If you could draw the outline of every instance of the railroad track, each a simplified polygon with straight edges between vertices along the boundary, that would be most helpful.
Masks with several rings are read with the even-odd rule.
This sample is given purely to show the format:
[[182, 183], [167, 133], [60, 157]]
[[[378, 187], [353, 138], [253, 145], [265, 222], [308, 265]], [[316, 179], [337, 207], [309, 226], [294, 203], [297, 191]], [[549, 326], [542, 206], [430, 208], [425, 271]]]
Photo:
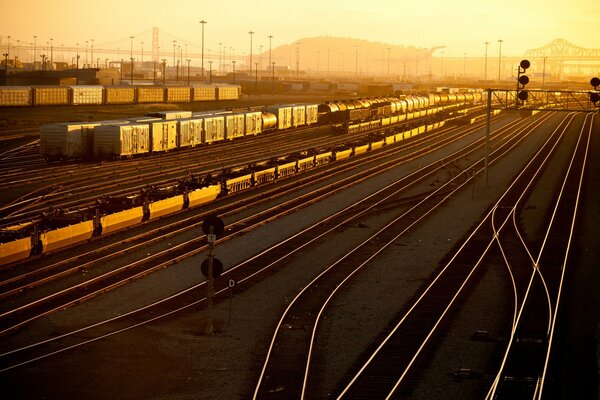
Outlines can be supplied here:
[[[279, 322], [269, 348], [265, 362], [254, 393], [256, 399], [312, 398], [321, 396], [311, 391], [311, 378], [320, 375], [314, 371], [320, 368], [314, 365], [314, 361], [317, 356], [315, 342], [319, 341], [318, 330], [321, 317], [338, 291], [353, 280], [358, 273], [380, 253], [446, 201], [452, 195], [469, 183], [475, 177], [469, 171], [481, 171], [483, 161], [479, 157], [466, 169], [408, 210], [402, 213], [371, 236], [333, 263], [295, 298], [290, 303]], [[382, 362], [382, 367], [374, 372], [371, 366], [358, 384], [354, 383], [348, 398], [385, 398], [385, 391], [390, 389], [390, 381], [402, 363], [406, 348], [391, 350], [392, 360]], [[498, 140], [497, 147], [492, 153], [492, 160], [496, 160], [515, 147], [527, 135], [522, 133], [534, 127], [526, 127], [516, 132], [504, 132], [505, 140]], [[418, 337], [414, 334], [393, 343], [410, 347]], [[469, 156], [474, 149], [469, 149], [463, 154], [457, 154], [457, 159]], [[427, 314], [416, 317], [420, 325]], [[449, 193], [443, 193], [444, 188], [451, 188]], [[414, 324], [407, 324], [414, 330]], [[541, 124], [541, 119], [533, 126]]]
[[[397, 162], [396, 160], [395, 162], [391, 163], [389, 167], [394, 166], [392, 165], [397, 164]], [[443, 168], [445, 168], [443, 164], [443, 162], [441, 166]], [[168, 263], [171, 261], [166, 261], [163, 263]], [[10, 352], [10, 355], [15, 354], [12, 352]], [[412, 157], [416, 156], [413, 153]], [[356, 181], [356, 178], [353, 178], [354, 181]], [[197, 294], [194, 295], [196, 296], [195, 298], [197, 299]], [[430, 143], [428, 146], [432, 146]], [[174, 260], [173, 257], [171, 260], [175, 261]], [[263, 222], [260, 223], [264, 223], [264, 220]], [[330, 191], [329, 188], [328, 191]], [[200, 287], [202, 285], [201, 283]], [[240, 269], [239, 267], [238, 270]], [[246, 280], [245, 278], [244, 281]], [[169, 307], [172, 308], [174, 307]], [[76, 300], [75, 302], [77, 302]]]

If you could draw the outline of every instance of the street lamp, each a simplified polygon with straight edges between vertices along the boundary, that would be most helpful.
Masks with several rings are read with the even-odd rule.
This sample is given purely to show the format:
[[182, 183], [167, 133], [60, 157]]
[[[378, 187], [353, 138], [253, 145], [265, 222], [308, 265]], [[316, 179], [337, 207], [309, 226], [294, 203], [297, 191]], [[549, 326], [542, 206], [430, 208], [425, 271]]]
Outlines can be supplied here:
[[133, 77], [134, 67], [133, 48], [133, 42], [134, 36], [130, 36], [130, 60], [131, 66], [130, 64], [131, 69], [130, 76], [130, 84], [133, 85]]
[[165, 86], [166, 72], [166, 58], [164, 58], [162, 59], [163, 65], [163, 86]]
[[190, 83], [190, 63], [191, 59], [186, 59], [188, 65], [187, 66], [187, 84], [189, 87]]
[[173, 45], [173, 65], [174, 67], [176, 63], [175, 59], [176, 61], [176, 45], [177, 41], [175, 40], [172, 41]]
[[80, 56], [77, 51], [76, 60], [76, 85], [80, 84], [79, 83], [78, 73], [79, 67], [79, 60]]
[[258, 68], [259, 62], [255, 63], [255, 96], [258, 96]]
[[501, 80], [501, 52], [503, 40], [501, 39], [498, 40], [499, 46], [499, 67], [498, 78], [498, 82], [502, 81]]
[[271, 35], [268, 36], [269, 40], [269, 66], [271, 65], [272, 61], [272, 57], [271, 53], [272, 47], [271, 48], [272, 40], [273, 36]]
[[202, 25], [202, 64], [201, 62], [202, 77], [204, 80], [204, 25], [208, 22], [204, 20], [202, 20], [198, 22]]
[[358, 79], [358, 47], [359, 46], [355, 45], [355, 79], [359, 80]]
[[88, 67], [89, 66], [88, 61], [88, 42], [86, 39], [85, 44], [86, 42], [85, 53], [85, 59], [84, 68]]
[[8, 86], [7, 78], [8, 64], [8, 57], [9, 53], [7, 52], [8, 53], [3, 53], [3, 56], [5, 57], [5, 61], [4, 78], [4, 86]]
[[144, 43], [145, 42], [141, 41], [141, 63], [145, 62], [143, 60], [143, 59]]
[[487, 81], [487, 72], [488, 68], [487, 67], [488, 49], [489, 42], [485, 41], [487, 42], [484, 42], [485, 46], [485, 56], [484, 73], [484, 81]]
[[34, 38], [33, 47], [32, 63], [34, 64], [33, 67], [34, 71], [35, 69], [35, 65], [36, 47], [36, 42], [37, 36], [35, 35], [32, 37]]
[[233, 76], [233, 84], [235, 84], [235, 65], [236, 61], [234, 60], [232, 60], [233, 69], [233, 73], [232, 78]]
[[218, 69], [217, 69], [220, 74], [222, 71], [222, 67], [223, 65], [222, 60], [222, 56], [223, 44], [221, 41], [219, 44], [219, 62]]
[[212, 84], [212, 62], [213, 62], [211, 59], [209, 62], [208, 60], [209, 66], [209, 84]]
[[[92, 39], [94, 38], [90, 39], [91, 43], [91, 58], [93, 64], [94, 56], [94, 52], [93, 54], [94, 48], [94, 39]], [[96, 68], [98, 68], [98, 62], [96, 65]]]
[[53, 69], [53, 38], [50, 38], [50, 69], [54, 70]]
[[249, 63], [249, 67], [251, 73], [252, 59], [252, 37], [254, 33], [253, 31], [249, 31], [250, 39], [250, 50]]
[[387, 50], [388, 54], [388, 58], [387, 73], [387, 78], [389, 81], [390, 77], [390, 47], [388, 47]]
[[275, 66], [275, 62], [270, 63], [272, 64], [272, 90], [274, 94], [275, 89], [274, 78]]

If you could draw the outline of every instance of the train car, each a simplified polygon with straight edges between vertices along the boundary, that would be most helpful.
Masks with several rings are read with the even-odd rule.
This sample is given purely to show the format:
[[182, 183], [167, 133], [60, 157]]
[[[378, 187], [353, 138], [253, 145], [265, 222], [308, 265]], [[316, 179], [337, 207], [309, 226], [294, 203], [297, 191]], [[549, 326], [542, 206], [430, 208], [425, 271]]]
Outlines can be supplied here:
[[159, 118], [163, 120], [171, 120], [178, 119], [191, 118], [193, 113], [190, 111], [171, 110], [167, 111], [162, 111], [147, 113], [144, 115], [151, 117]]
[[104, 100], [105, 104], [131, 104], [135, 103], [136, 92], [134, 87], [104, 87]]
[[245, 113], [230, 113], [228, 114], [220, 114], [224, 116], [225, 124], [225, 137], [228, 141], [239, 137], [243, 137], [245, 133]]
[[100, 123], [87, 123], [77, 122], [75, 123], [59, 123], [43, 125], [40, 129], [40, 151], [42, 156], [48, 161], [74, 159], [72, 158], [82, 159], [90, 156], [93, 150], [93, 136], [94, 128], [100, 125]]
[[213, 115], [211, 116], [207, 115], [200, 117], [203, 121], [203, 138], [202, 143], [211, 143], [225, 140], [225, 116]]
[[186, 86], [167, 86], [164, 91], [165, 101], [168, 103], [174, 103], [191, 102], [191, 88]]
[[245, 135], [247, 136], [256, 135], [262, 132], [263, 121], [262, 118], [262, 111], [249, 111], [244, 113], [245, 123]]
[[273, 105], [271, 106], [267, 106], [266, 109], [269, 112], [275, 115], [277, 119], [277, 129], [282, 130], [287, 129], [292, 127], [292, 107], [289, 105]]
[[215, 85], [191, 85], [191, 93], [192, 101], [213, 101], [217, 100], [217, 90]]
[[93, 151], [94, 157], [99, 159], [118, 158], [141, 154], [147, 154], [150, 150], [150, 128], [148, 124], [142, 123], [134, 123], [130, 122], [125, 124], [111, 124], [98, 126], [94, 129], [93, 142]]
[[5, 86], [0, 88], [0, 107], [9, 106], [31, 106], [33, 103], [32, 88], [28, 86]]
[[188, 118], [186, 119], [181, 119], [176, 121], [178, 126], [177, 131], [177, 147], [181, 148], [190, 147], [194, 147], [201, 144], [202, 142], [203, 120], [198, 118]]
[[94, 105], [103, 104], [104, 100], [104, 93], [103, 86], [93, 85], [79, 85], [75, 86], [69, 86], [71, 95], [71, 105]]
[[39, 106], [54, 105], [70, 105], [70, 88], [66, 86], [33, 86], [33, 105]]
[[177, 121], [173, 120], [161, 120], [159, 121], [154, 121], [148, 122], [150, 129], [150, 152], [161, 152], [173, 149], [177, 147]]
[[145, 86], [138, 86], [135, 88], [136, 92], [136, 103], [163, 103], [165, 99], [165, 91], [163, 87]]
[[216, 85], [216, 94], [217, 100], [239, 100], [240, 88], [238, 85]]
[[306, 111], [306, 115], [305, 120], [306, 125], [310, 125], [315, 124], [318, 122], [318, 115], [319, 113], [318, 108], [319, 104], [306, 104], [305, 107]]

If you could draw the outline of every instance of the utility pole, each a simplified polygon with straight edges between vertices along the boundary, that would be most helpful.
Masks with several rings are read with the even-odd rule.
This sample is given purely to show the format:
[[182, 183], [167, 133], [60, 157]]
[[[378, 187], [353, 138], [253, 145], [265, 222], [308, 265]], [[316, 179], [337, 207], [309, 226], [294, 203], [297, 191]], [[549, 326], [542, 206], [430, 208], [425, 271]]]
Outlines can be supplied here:
[[271, 54], [272, 49], [271, 44], [272, 44], [272, 40], [273, 36], [271, 35], [268, 36], [269, 40], [269, 66], [271, 66], [272, 62], [272, 52]]
[[131, 71], [130, 75], [131, 79], [130, 80], [130, 84], [133, 85], [133, 78], [134, 66], [133, 49], [133, 42], [134, 36], [130, 36], [130, 40], [131, 44], [130, 49], [130, 63]]
[[501, 39], [498, 40], [499, 46], [499, 65], [498, 78], [498, 82], [501, 82], [501, 66], [502, 52], [501, 54], [503, 40]]
[[255, 32], [251, 31], [249, 31], [250, 39], [250, 44], [249, 67], [251, 73], [252, 59], [252, 37]]
[[487, 81], [487, 72], [488, 68], [487, 66], [488, 52], [488, 48], [489, 42], [485, 41], [487, 42], [484, 42], [485, 46], [485, 56], [484, 73], [484, 81]]

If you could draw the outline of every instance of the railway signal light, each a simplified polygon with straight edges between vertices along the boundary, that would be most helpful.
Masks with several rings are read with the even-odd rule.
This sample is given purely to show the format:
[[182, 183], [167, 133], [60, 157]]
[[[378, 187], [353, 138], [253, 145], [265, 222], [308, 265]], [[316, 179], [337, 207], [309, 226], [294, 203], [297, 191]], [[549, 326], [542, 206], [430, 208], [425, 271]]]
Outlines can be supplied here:
[[590, 95], [590, 101], [595, 104], [596, 103], [600, 101], [600, 95], [597, 91], [598, 86], [600, 86], [600, 78], [596, 77], [595, 77], [590, 80], [590, 85], [594, 87], [595, 92], [591, 92]]
[[[528, 99], [528, 90], [523, 90], [525, 86], [529, 83], [529, 79], [527, 75], [523, 75], [530, 66], [530, 62], [526, 59], [521, 61], [518, 68], [517, 85], [517, 96], [518, 100], [524, 101]], [[516, 108], [518, 108], [518, 101], [516, 103]], [[521, 87], [518, 86], [521, 85]]]

